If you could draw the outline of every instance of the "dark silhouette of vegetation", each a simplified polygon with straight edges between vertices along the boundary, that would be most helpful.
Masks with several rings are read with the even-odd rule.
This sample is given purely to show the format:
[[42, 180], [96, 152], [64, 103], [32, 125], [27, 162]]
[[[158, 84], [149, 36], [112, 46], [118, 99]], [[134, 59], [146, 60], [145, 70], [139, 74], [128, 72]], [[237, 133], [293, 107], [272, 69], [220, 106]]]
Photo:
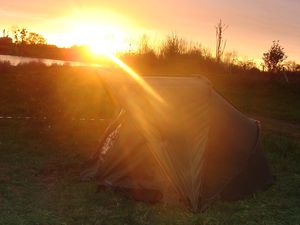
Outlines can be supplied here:
[[5, 29], [3, 29], [3, 33], [1, 38], [0, 36], [0, 45], [11, 45], [13, 42], [12, 38], [10, 37], [9, 36]]
[[220, 20], [216, 26], [215, 28], [216, 30], [216, 60], [218, 63], [220, 62], [225, 50], [226, 45], [227, 41], [225, 39], [224, 41], [223, 35], [225, 31], [228, 27], [228, 25], [226, 25]]
[[[196, 74], [194, 73], [203, 74], [262, 74], [266, 72], [260, 70], [257, 64], [252, 60], [238, 60], [236, 52], [225, 52], [226, 42], [224, 39], [224, 31], [229, 27], [220, 20], [216, 27], [216, 54], [214, 57], [211, 51], [197, 43], [188, 43], [185, 39], [174, 33], [168, 34], [163, 42], [159, 45], [151, 46], [149, 38], [145, 35], [141, 37], [138, 43], [138, 47], [135, 51], [131, 50], [127, 52], [119, 53], [118, 56], [140, 73], [145, 74], [153, 73], [160, 74]], [[90, 52], [87, 46], [75, 46], [68, 48], [60, 48], [54, 45], [48, 45], [46, 39], [39, 34], [30, 31], [26, 28], [18, 28], [14, 27], [10, 33], [3, 29], [3, 34], [0, 38], [0, 54], [22, 56], [51, 59], [97, 63], [110, 66], [114, 63], [107, 58], [94, 57]], [[281, 71], [284, 66], [286, 79], [292, 74], [299, 74], [300, 70], [300, 66], [295, 62], [287, 62], [283, 63], [286, 57], [284, 50], [279, 44], [279, 42], [274, 42], [270, 50], [264, 54], [264, 62], [263, 67], [267, 68], [267, 73]]]
[[151, 54], [155, 54], [154, 50], [151, 47], [149, 43], [149, 39], [147, 35], [144, 34], [140, 39], [139, 42], [138, 50], [138, 54], [145, 54], [143, 55]]
[[268, 72], [272, 73], [276, 73], [282, 70], [283, 67], [282, 62], [287, 58], [287, 54], [286, 56], [284, 49], [279, 43], [279, 41], [273, 41], [273, 43], [268, 52], [264, 53], [263, 56], [263, 60]]
[[175, 33], [168, 35], [165, 41], [160, 48], [160, 55], [164, 58], [171, 58], [186, 53], [187, 49], [187, 45], [186, 41], [182, 38], [181, 38]]
[[32, 45], [35, 44], [39, 45], [43, 45], [47, 43], [45, 38], [39, 34], [32, 32], [31, 31], [28, 35], [27, 40], [28, 43]]
[[2, 52], [2, 54], [4, 53], [5, 54], [10, 52], [13, 48], [13, 40], [6, 31], [7, 30], [3, 29], [2, 36], [1, 38], [0, 36], [0, 55]]
[[287, 71], [294, 72], [299, 72], [300, 70], [300, 64], [298, 64], [294, 61], [288, 61], [283, 63], [283, 67], [286, 68]]
[[[72, 118], [107, 118], [113, 115], [113, 105], [109, 96], [105, 91], [100, 74], [107, 71], [95, 68], [84, 68], [72, 67], [67, 65], [61, 66], [57, 65], [47, 66], [39, 62], [34, 62], [12, 66], [7, 62], [0, 62], [0, 115], [5, 116], [32, 116], [38, 118], [47, 117], [54, 121], [64, 123], [72, 123]], [[270, 81], [258, 71], [250, 71], [246, 72], [235, 70], [231, 73], [200, 73], [201, 66], [196, 67], [196, 62], [189, 68], [186, 60], [185, 62], [176, 68], [159, 66], [163, 73], [153, 73], [145, 67], [138, 68], [143, 72], [139, 74], [157, 76], [171, 74], [177, 76], [199, 74], [206, 76], [219, 91], [227, 93], [233, 103], [245, 112], [258, 113], [268, 115], [273, 113], [269, 107], [271, 99], [272, 104], [278, 108], [279, 114], [273, 115], [280, 118], [287, 114], [293, 119], [300, 121], [300, 108], [297, 99], [299, 95], [300, 76], [290, 76], [290, 84], [288, 89], [280, 83]], [[108, 73], [115, 74], [121, 74], [124, 72], [120, 69], [113, 69]], [[184, 74], [182, 67], [187, 68], [187, 72]], [[280, 101], [280, 106], [276, 105]], [[292, 108], [294, 110], [286, 110]]]
[[94, 61], [90, 54], [88, 54], [88, 48], [85, 46], [74, 46], [70, 48], [60, 48], [54, 45], [47, 44], [46, 39], [41, 35], [37, 33], [30, 31], [26, 28], [21, 28], [13, 27], [10, 33], [11, 37], [4, 28], [2, 37], [0, 37], [0, 54], [6, 55], [21, 56], [40, 58], [55, 59], [65, 60], [70, 61], [81, 61], [85, 62], [90, 61]]
[[26, 28], [18, 29], [20, 28], [14, 28], [13, 31], [14, 43], [18, 45], [20, 44], [25, 45], [46, 45], [47, 43], [46, 39], [41, 35], [37, 33], [33, 32], [29, 32]]

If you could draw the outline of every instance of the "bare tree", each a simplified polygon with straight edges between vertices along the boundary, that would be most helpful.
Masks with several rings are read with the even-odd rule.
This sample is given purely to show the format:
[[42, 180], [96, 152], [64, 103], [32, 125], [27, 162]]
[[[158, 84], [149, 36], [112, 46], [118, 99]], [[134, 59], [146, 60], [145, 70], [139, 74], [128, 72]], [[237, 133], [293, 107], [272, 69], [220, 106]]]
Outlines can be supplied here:
[[223, 39], [223, 35], [225, 31], [228, 27], [228, 25], [224, 24], [221, 19], [216, 26], [215, 28], [216, 30], [216, 60], [218, 63], [220, 62], [224, 52], [226, 45], [226, 43], [227, 41]]

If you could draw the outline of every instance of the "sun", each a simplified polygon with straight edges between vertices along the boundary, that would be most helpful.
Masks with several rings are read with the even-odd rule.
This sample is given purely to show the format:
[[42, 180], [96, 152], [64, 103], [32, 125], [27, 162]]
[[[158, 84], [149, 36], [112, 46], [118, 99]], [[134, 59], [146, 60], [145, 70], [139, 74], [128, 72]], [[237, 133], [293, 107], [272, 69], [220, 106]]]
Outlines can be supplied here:
[[60, 34], [58, 39], [52, 39], [52, 42], [56, 43], [60, 46], [85, 45], [89, 47], [91, 52], [96, 55], [101, 54], [121, 52], [127, 51], [130, 47], [129, 41], [128, 37], [134, 35], [135, 31], [138, 30], [136, 24], [131, 20], [124, 16], [108, 10], [104, 11], [97, 11], [89, 9], [78, 9], [65, 16], [61, 21], [61, 26], [59, 29], [63, 28], [63, 32]]
[[97, 42], [99, 43], [94, 43], [89, 45], [90, 52], [95, 55], [105, 55], [105, 56], [114, 52], [114, 51], [103, 42]]
[[103, 25], [102, 23], [102, 26], [98, 26], [98, 29], [93, 29], [94, 37], [87, 38], [85, 43], [90, 49], [92, 53], [96, 55], [112, 53], [128, 51], [129, 45], [126, 41], [125, 35], [121, 28], [112, 27], [112, 25]]
[[106, 23], [106, 24], [98, 22], [85, 21], [83, 22], [77, 22], [73, 30], [70, 32], [73, 37], [72, 40], [75, 44], [84, 45], [89, 47], [92, 53], [97, 55], [100, 54], [113, 53], [126, 51], [129, 47], [129, 45], [126, 41], [126, 35], [123, 28], [117, 26], [112, 24]]

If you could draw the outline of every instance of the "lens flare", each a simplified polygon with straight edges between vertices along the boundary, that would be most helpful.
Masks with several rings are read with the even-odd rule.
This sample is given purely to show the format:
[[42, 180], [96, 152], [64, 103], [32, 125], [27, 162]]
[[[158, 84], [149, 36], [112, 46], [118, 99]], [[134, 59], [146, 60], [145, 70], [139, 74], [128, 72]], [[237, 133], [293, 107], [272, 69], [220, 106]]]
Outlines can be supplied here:
[[167, 105], [166, 104], [163, 98], [157, 93], [156, 92], [144, 79], [131, 68], [121, 60], [117, 57], [111, 52], [107, 51], [103, 51], [102, 54], [104, 54], [108, 57], [122, 69], [136, 81], [139, 85], [143, 87], [144, 90], [159, 102], [165, 105]]

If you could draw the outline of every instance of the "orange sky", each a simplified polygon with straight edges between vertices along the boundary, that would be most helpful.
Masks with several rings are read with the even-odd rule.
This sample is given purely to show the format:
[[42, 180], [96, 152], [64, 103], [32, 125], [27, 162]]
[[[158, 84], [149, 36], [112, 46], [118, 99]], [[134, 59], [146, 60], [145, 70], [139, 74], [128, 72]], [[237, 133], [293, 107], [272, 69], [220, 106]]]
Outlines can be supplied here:
[[96, 42], [100, 39], [115, 39], [111, 41], [105, 41], [101, 44], [115, 46], [119, 43], [117, 48], [122, 48], [145, 33], [156, 39], [161, 39], [164, 35], [175, 32], [188, 40], [200, 42], [204, 46], [214, 50], [215, 36], [214, 26], [220, 18], [229, 26], [225, 34], [227, 41], [227, 51], [235, 51], [241, 56], [246, 56], [250, 58], [261, 58], [262, 54], [269, 48], [273, 40], [279, 40], [285, 48], [290, 60], [300, 61], [300, 0], [254, 0], [250, 1], [232, 0], [187, 0], [183, 1], [175, 0], [154, 0], [150, 1], [116, 0], [105, 1], [101, 0], [86, 1], [82, 0], [71, 1], [65, 0], [58, 1], [44, 0], [35, 1], [31, 0], [0, 0], [0, 29], [9, 28], [14, 25], [26, 27], [30, 30], [43, 34], [49, 42], [60, 45], [82, 44]]

